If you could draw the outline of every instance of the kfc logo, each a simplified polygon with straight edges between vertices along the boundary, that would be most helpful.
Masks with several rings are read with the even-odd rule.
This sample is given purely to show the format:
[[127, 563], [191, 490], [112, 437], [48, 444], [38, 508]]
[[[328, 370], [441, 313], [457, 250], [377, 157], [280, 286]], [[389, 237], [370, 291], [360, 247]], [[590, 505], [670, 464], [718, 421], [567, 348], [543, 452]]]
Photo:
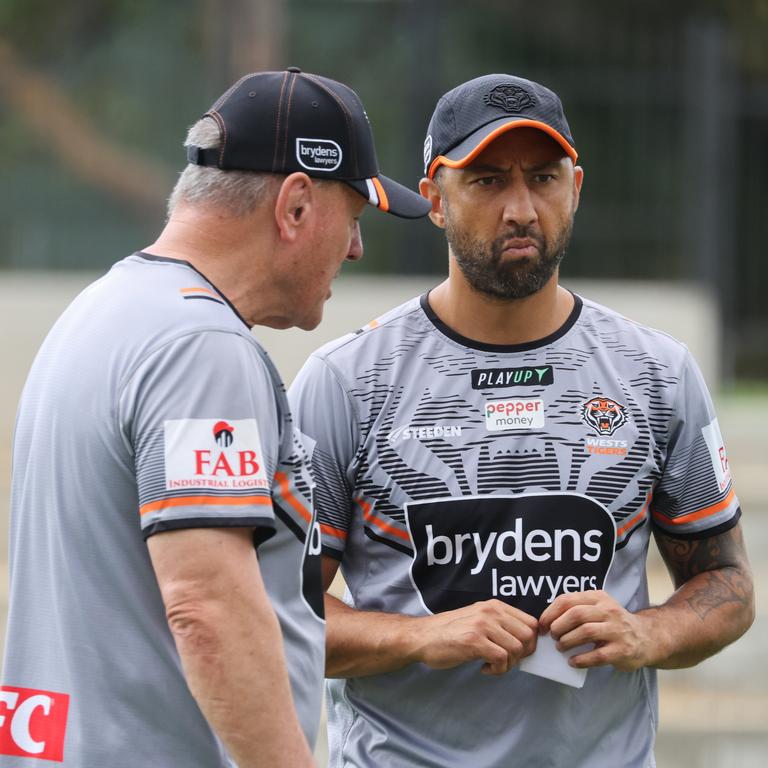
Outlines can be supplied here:
[[1, 686], [0, 691], [0, 755], [34, 758], [63, 763], [64, 745], [69, 704], [68, 694], [6, 686]]

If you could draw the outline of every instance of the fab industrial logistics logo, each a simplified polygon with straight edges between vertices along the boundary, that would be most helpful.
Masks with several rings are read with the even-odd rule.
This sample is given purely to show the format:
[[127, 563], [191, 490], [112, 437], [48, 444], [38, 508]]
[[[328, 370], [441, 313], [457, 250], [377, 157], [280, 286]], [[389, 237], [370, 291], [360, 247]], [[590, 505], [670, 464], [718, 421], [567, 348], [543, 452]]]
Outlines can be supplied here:
[[615, 552], [616, 529], [612, 514], [599, 502], [580, 494], [552, 492], [510, 495], [482, 495], [411, 502], [405, 505], [406, 522], [413, 545], [413, 558], [410, 571], [412, 581], [425, 609], [431, 614], [464, 607], [479, 601], [497, 598], [536, 617], [560, 594], [602, 588]]
[[253, 418], [236, 420], [216, 419], [191, 419], [169, 420], [164, 422], [166, 490], [175, 490], [189, 488], [202, 488], [228, 490], [269, 489], [257, 421]]

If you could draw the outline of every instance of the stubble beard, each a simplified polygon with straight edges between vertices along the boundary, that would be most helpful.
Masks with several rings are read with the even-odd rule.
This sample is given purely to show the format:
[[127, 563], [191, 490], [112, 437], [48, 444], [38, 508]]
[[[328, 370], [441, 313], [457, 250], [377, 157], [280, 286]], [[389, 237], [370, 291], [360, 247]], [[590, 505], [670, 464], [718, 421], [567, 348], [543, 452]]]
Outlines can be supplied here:
[[[451, 218], [446, 210], [446, 237], [453, 255], [466, 280], [475, 291], [495, 298], [508, 300], [525, 298], [539, 292], [550, 280], [562, 261], [571, 238], [573, 223], [573, 215], [567, 219], [552, 242], [548, 242], [541, 233], [530, 227], [513, 227], [491, 242], [480, 240], [454, 226]], [[537, 257], [520, 259], [505, 259], [503, 255], [504, 246], [513, 238], [524, 238], [534, 240], [539, 252]]]

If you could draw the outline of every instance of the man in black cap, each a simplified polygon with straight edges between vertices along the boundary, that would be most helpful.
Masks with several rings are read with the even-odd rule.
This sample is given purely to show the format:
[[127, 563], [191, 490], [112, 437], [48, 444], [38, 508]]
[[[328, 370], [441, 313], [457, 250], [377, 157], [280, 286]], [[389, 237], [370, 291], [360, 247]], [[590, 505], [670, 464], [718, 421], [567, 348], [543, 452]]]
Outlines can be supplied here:
[[14, 441], [10, 601], [0, 713], [0, 761], [3, 766], [25, 766], [32, 758], [81, 767], [237, 768], [309, 766], [319, 718], [324, 659], [324, 627], [319, 536], [305, 446], [293, 426], [280, 376], [249, 330], [253, 326], [314, 328], [320, 320], [331, 282], [345, 260], [360, 260], [363, 250], [358, 220], [367, 203], [405, 218], [426, 215], [429, 203], [379, 173], [370, 125], [357, 95], [343, 84], [294, 69], [248, 75], [229, 89], [190, 131], [187, 142], [189, 162], [172, 195], [168, 223], [155, 243], [120, 262], [76, 299], [54, 326], [36, 358], [21, 400]]
[[[440, 99], [427, 132], [421, 193], [431, 202], [430, 219], [447, 234], [450, 273], [444, 283], [313, 354], [291, 387], [291, 405], [300, 429], [312, 440], [326, 586], [340, 565], [349, 592], [344, 602], [326, 595], [331, 767], [500, 768], [539, 766], [607, 768], [652, 766], [657, 717], [655, 668], [690, 667], [746, 632], [754, 614], [752, 584], [739, 523], [740, 511], [715, 413], [702, 378], [686, 347], [664, 334], [642, 327], [558, 285], [558, 268], [569, 241], [584, 174], [558, 96], [538, 83], [507, 75], [486, 75], [459, 86]], [[678, 589], [663, 605], [649, 607], [644, 561], [652, 532]]]

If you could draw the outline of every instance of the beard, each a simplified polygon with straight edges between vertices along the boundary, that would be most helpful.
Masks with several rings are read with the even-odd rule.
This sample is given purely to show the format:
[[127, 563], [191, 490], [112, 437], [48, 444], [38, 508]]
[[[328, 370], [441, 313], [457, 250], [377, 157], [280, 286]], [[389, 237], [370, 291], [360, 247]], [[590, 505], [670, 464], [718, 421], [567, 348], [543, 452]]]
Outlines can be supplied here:
[[[531, 227], [512, 227], [491, 242], [480, 240], [452, 225], [452, 221], [446, 210], [446, 237], [453, 255], [466, 280], [475, 291], [499, 299], [521, 299], [535, 294], [549, 282], [563, 258], [571, 238], [574, 217], [567, 219], [550, 243], [539, 231]], [[519, 259], [504, 259], [503, 254], [506, 243], [513, 238], [525, 238], [533, 240], [537, 244], [538, 256]]]

